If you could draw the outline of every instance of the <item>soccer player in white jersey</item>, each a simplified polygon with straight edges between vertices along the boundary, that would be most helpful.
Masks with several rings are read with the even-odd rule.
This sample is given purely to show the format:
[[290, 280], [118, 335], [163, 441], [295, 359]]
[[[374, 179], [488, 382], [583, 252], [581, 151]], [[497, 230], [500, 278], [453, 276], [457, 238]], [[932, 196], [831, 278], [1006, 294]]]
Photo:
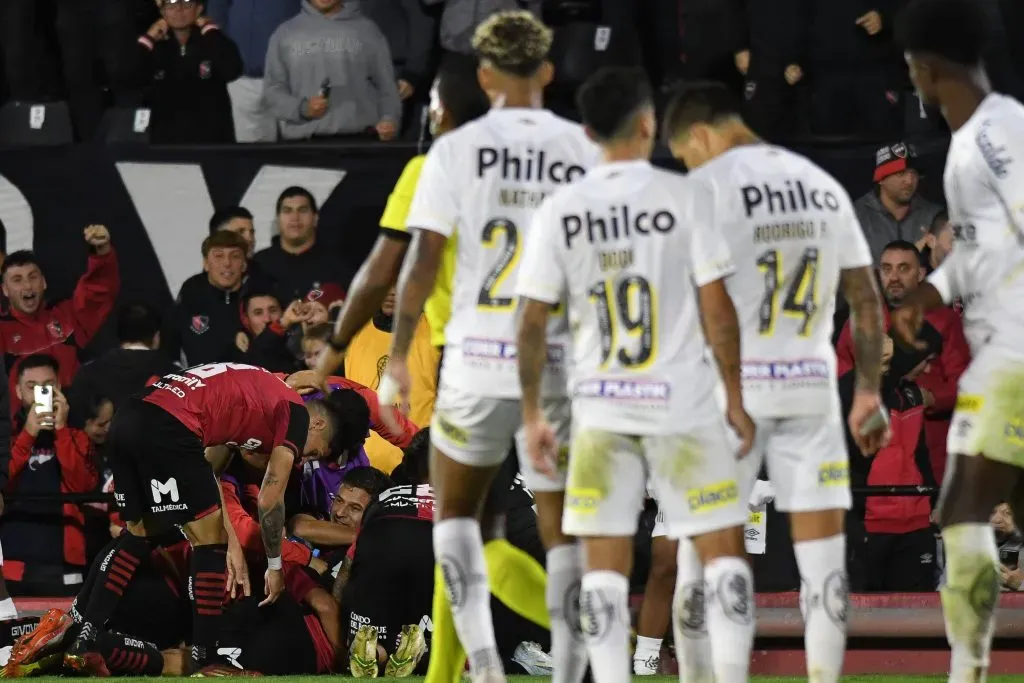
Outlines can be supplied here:
[[994, 628], [994, 612], [1000, 591], [997, 548], [992, 527], [987, 522], [996, 504], [1005, 501], [1014, 506], [1017, 515], [1024, 513], [1022, 479], [1024, 464], [1024, 106], [1012, 98], [992, 91], [982, 61], [986, 40], [982, 10], [976, 0], [917, 0], [907, 7], [897, 27], [913, 83], [925, 105], [939, 107], [952, 132], [944, 176], [944, 189], [955, 238], [953, 252], [897, 310], [891, 321], [901, 343], [914, 345], [924, 312], [963, 299], [964, 325], [973, 360], [959, 381], [959, 394], [948, 437], [949, 462], [937, 511], [946, 553], [946, 578], [941, 594], [952, 658], [950, 680], [955, 683], [985, 680]]
[[[726, 282], [738, 312], [742, 333], [743, 401], [759, 427], [753, 455], [743, 461], [745, 501], [763, 458], [775, 491], [775, 506], [789, 515], [796, 559], [802, 579], [801, 597], [805, 621], [805, 645], [809, 679], [815, 683], [839, 681], [845, 646], [848, 590], [844, 517], [851, 504], [847, 454], [837, 388], [835, 353], [831, 341], [836, 290], [841, 287], [850, 305], [858, 374], [850, 425], [857, 442], [869, 455], [882, 445], [887, 432], [879, 393], [884, 326], [870, 253], [847, 193], [834, 178], [802, 156], [760, 141], [741, 119], [738, 101], [725, 86], [715, 83], [692, 83], [676, 93], [666, 109], [664, 132], [672, 153], [690, 169], [685, 201], [687, 224], [722, 235], [728, 242], [736, 270]], [[702, 566], [690, 543], [680, 542], [676, 593], [679, 611], [684, 611], [683, 597], [700, 587]], [[709, 681], [703, 633], [684, 632], [677, 644], [691, 681]], [[872, 418], [877, 426], [865, 435], [865, 420]]]
[[[522, 442], [515, 336], [517, 301], [514, 290], [522, 252], [534, 239], [530, 220], [544, 198], [560, 187], [581, 177], [600, 155], [581, 127], [542, 108], [542, 91], [554, 74], [547, 58], [552, 32], [526, 11], [494, 14], [477, 29], [473, 43], [480, 60], [479, 80], [494, 106], [488, 114], [438, 139], [429, 151], [406, 225], [414, 235], [400, 276], [390, 361], [380, 389], [382, 401], [391, 401], [390, 392], [407, 393], [409, 381], [406, 357], [424, 302], [432, 288], [447, 238], [457, 229], [458, 236], [452, 308], [431, 435], [433, 450], [431, 479], [437, 493], [437, 522], [434, 528], [435, 553], [449, 591], [456, 629], [469, 657], [471, 673], [479, 681], [503, 677], [493, 633], [484, 555], [478, 518], [486, 493], [514, 435], [518, 439], [524, 483], [535, 492], [542, 538], [547, 549], [547, 605], [551, 613], [552, 655], [558, 673], [555, 683], [577, 683], [585, 673], [586, 656], [579, 638], [577, 591], [583, 563], [575, 540], [564, 535], [560, 527], [565, 471], [547, 475], [532, 470]], [[567, 437], [569, 424], [566, 391], [567, 321], [561, 313], [551, 322], [565, 332], [549, 343], [545, 391], [552, 420]]]
[[[746, 559], [742, 531], [747, 514], [737, 475], [737, 458], [750, 449], [755, 426], [743, 408], [740, 380], [740, 335], [736, 313], [723, 281], [733, 268], [727, 245], [719, 234], [694, 227], [685, 217], [686, 177], [653, 167], [649, 161], [657, 129], [650, 86], [641, 70], [619, 68], [600, 71], [582, 87], [577, 99], [590, 135], [601, 143], [605, 160], [582, 180], [547, 199], [535, 218], [516, 291], [523, 300], [518, 342], [524, 426], [533, 467], [555, 469], [561, 440], [543, 412], [542, 389], [551, 306], [566, 299], [573, 333], [572, 399], [573, 423], [563, 531], [583, 538], [586, 561], [580, 596], [581, 622], [596, 683], [624, 683], [630, 679], [628, 588], [634, 537], [648, 479], [664, 513], [670, 535], [694, 537], [714, 592], [707, 609], [717, 683], [746, 683], [754, 631], [753, 578]], [[728, 399], [725, 417], [714, 396], [720, 380], [713, 365], [703, 360], [705, 340], [713, 350]], [[741, 439], [730, 439], [726, 416]]]

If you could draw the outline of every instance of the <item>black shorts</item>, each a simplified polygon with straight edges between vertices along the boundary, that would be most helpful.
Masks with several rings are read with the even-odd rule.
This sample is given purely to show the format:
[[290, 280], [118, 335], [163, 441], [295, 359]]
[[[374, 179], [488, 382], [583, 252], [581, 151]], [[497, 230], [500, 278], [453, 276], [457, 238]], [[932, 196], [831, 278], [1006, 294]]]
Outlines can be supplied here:
[[150, 562], [145, 562], [134, 574], [108, 623], [109, 630], [132, 635], [139, 639], [154, 643], [161, 649], [176, 647], [182, 642], [189, 640], [192, 630], [192, 612], [190, 600], [171, 584], [173, 580], [164, 575], [161, 570]]
[[220, 490], [210, 465], [205, 457], [205, 449], [200, 439], [163, 408], [146, 402], [138, 397], [126, 401], [119, 407], [108, 436], [108, 450], [115, 488], [115, 497], [125, 522], [136, 522], [146, 519], [156, 520], [158, 526], [182, 525], [211, 513], [220, 507]]
[[[347, 639], [350, 644], [360, 626], [371, 625], [378, 629], [380, 643], [390, 653], [394, 652], [397, 637], [403, 626], [422, 622], [431, 615], [434, 583], [434, 563], [431, 522], [422, 520], [390, 518], [375, 521], [359, 535], [350, 579], [342, 596], [343, 631], [347, 628]], [[424, 629], [425, 638], [430, 634]]]
[[276, 602], [264, 607], [257, 607], [262, 597], [254, 595], [234, 602], [225, 611], [221, 626], [221, 635], [218, 642], [218, 653], [246, 669], [266, 675], [312, 675], [318, 673], [318, 660], [316, 648], [306, 622], [306, 614], [303, 608], [285, 593]]

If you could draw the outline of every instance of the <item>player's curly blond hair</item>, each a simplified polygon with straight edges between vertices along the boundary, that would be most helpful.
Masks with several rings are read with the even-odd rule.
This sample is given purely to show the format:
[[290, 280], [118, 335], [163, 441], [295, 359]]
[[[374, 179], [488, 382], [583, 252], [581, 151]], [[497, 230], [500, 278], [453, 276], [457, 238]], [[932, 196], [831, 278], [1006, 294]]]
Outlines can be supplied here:
[[505, 11], [493, 14], [476, 28], [472, 41], [472, 45], [481, 61], [486, 60], [499, 70], [520, 77], [529, 77], [536, 73], [547, 58], [552, 44], [553, 32], [531, 13], [527, 11]]

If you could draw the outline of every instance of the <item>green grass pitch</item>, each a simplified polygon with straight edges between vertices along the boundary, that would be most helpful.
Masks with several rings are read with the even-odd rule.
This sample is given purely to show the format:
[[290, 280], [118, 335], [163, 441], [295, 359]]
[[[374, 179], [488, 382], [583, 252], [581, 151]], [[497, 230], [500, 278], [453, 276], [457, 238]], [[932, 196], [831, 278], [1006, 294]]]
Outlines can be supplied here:
[[[947, 676], [868, 675], [870, 676], [844, 676], [842, 680], [846, 683], [929, 683], [945, 683]], [[359, 679], [337, 676], [285, 676], [283, 677], [265, 677], [276, 682], [285, 683], [316, 683], [324, 681], [355, 681]], [[751, 679], [757, 683], [795, 683], [800, 680], [806, 682], [806, 678], [772, 677], [757, 676]], [[1024, 674], [1008, 676], [992, 676], [988, 678], [989, 683], [1024, 683]], [[659, 676], [655, 677], [638, 677], [633, 680], [647, 683], [663, 683], [678, 682], [678, 677]], [[517, 683], [528, 683], [550, 681], [547, 677], [512, 676], [508, 679]], [[382, 683], [396, 683], [401, 680], [410, 683], [422, 683], [422, 677], [411, 677], [404, 679], [390, 679], [381, 677], [376, 680]], [[38, 683], [66, 683], [66, 679], [53, 676], [29, 679]], [[109, 678], [105, 681], [139, 681], [139, 678]], [[164, 678], [163, 681], [183, 682], [191, 679], [181, 678]]]

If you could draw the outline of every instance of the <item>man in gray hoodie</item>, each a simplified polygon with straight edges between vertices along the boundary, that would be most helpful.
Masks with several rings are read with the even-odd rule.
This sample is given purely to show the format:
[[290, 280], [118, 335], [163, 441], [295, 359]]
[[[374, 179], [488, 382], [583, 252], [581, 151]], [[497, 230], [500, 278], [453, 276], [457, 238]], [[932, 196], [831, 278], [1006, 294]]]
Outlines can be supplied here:
[[401, 120], [401, 106], [389, 48], [383, 35], [373, 22], [362, 15], [357, 0], [305, 0], [298, 15], [280, 25], [271, 37], [266, 59], [263, 100], [269, 112], [278, 120], [282, 139], [291, 140], [338, 136], [374, 136], [386, 141], [394, 138]]

